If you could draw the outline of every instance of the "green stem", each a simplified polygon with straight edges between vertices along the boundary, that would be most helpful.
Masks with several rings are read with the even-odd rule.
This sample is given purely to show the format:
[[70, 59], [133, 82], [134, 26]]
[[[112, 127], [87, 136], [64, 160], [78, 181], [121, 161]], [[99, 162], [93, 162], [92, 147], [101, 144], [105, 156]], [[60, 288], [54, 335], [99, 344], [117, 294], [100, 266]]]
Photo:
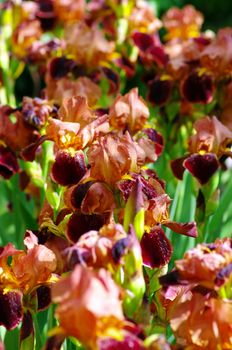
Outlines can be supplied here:
[[36, 342], [36, 349], [38, 350], [42, 349], [43, 345], [42, 337], [41, 336], [41, 332], [37, 318], [36, 313], [33, 318], [35, 328], [35, 332], [36, 338], [35, 336]]

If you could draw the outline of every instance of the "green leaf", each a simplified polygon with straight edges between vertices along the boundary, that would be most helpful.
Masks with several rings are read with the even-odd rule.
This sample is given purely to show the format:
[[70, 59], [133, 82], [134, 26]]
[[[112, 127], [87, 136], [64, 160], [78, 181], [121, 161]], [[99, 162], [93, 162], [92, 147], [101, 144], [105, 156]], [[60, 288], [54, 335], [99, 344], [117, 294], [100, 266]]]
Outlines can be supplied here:
[[54, 189], [48, 188], [46, 192], [46, 198], [50, 205], [56, 210], [59, 208], [60, 202], [60, 197], [58, 193], [54, 191], [52, 190]]

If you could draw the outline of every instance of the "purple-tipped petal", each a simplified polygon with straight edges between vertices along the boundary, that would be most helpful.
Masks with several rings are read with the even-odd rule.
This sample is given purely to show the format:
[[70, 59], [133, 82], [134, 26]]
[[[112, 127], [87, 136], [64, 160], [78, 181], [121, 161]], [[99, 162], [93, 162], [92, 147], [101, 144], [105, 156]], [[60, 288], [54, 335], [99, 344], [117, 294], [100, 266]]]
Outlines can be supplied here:
[[148, 129], [143, 129], [143, 132], [147, 135], [149, 139], [155, 143], [155, 151], [158, 157], [163, 151], [164, 145], [164, 143], [163, 136], [158, 132], [155, 129], [151, 128], [146, 128]]
[[8, 149], [2, 146], [0, 146], [0, 175], [4, 177], [6, 179], [8, 179], [13, 175], [19, 171], [19, 166], [15, 154], [13, 153]]
[[140, 243], [142, 252], [143, 264], [151, 269], [161, 267], [167, 264], [170, 260], [172, 252], [172, 247], [170, 242], [165, 235], [164, 231], [159, 227], [154, 227], [149, 233], [145, 232], [142, 238]]
[[1, 289], [0, 294], [0, 325], [3, 325], [7, 330], [11, 330], [15, 328], [23, 318], [22, 301], [22, 295], [20, 292], [16, 291], [12, 291], [5, 293]]
[[229, 265], [223, 268], [217, 273], [215, 281], [216, 286], [218, 286], [218, 287], [223, 285], [229, 278], [232, 273], [232, 263], [229, 264]]
[[84, 251], [80, 249], [75, 245], [74, 245], [70, 247], [69, 247], [64, 250], [62, 254], [64, 258], [65, 262], [65, 271], [72, 271], [77, 264], [81, 264], [84, 265], [88, 263], [89, 259], [91, 259], [91, 252], [86, 250]]
[[120, 262], [120, 258], [124, 255], [126, 250], [130, 244], [131, 242], [130, 238], [129, 237], [125, 237], [116, 242], [112, 248], [112, 256], [115, 263], [119, 263]]
[[194, 154], [189, 157], [184, 161], [183, 165], [193, 176], [197, 178], [199, 182], [203, 185], [207, 183], [215, 172], [216, 172], [219, 166], [219, 164], [216, 155], [211, 153], [208, 153], [204, 155]]
[[205, 74], [200, 75], [196, 72], [193, 72], [184, 80], [181, 86], [181, 93], [182, 95], [188, 102], [193, 103], [201, 103], [206, 104], [212, 101], [214, 89], [213, 80], [211, 75]]
[[52, 167], [51, 172], [51, 176], [53, 180], [54, 181], [63, 186], [67, 186], [72, 185], [78, 183], [85, 174], [87, 170], [87, 168], [85, 162], [83, 153], [79, 152], [72, 156], [69, 152], [65, 151], [59, 151], [56, 156], [55, 162]]

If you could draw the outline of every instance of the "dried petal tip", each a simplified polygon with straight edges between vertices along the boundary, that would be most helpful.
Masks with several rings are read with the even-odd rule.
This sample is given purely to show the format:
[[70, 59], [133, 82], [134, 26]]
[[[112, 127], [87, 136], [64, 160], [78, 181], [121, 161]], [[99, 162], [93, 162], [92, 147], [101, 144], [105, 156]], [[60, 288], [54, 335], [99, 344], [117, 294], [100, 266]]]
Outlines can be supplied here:
[[193, 237], [196, 238], [198, 234], [197, 231], [196, 223], [194, 222], [180, 223], [169, 220], [167, 220], [162, 224], [169, 228], [175, 232], [189, 237]]

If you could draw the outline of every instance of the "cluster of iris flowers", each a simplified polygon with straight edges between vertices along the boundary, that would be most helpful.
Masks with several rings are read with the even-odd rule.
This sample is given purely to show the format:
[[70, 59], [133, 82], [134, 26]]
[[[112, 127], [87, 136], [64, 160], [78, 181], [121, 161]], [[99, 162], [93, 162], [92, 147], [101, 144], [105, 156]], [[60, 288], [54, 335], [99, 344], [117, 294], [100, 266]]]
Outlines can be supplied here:
[[0, 280], [0, 349], [41, 350], [98, 350], [224, 350], [232, 348], [232, 242], [231, 194], [232, 90], [232, 28], [224, 28], [215, 33], [201, 30], [204, 16], [189, 4], [182, 9], [172, 8], [159, 20], [148, 2], [136, 0], [121, 1], [117, 0], [61, 0], [13, 1], [1, 3], [0, 62], [0, 187], [2, 199], [1, 217]]

